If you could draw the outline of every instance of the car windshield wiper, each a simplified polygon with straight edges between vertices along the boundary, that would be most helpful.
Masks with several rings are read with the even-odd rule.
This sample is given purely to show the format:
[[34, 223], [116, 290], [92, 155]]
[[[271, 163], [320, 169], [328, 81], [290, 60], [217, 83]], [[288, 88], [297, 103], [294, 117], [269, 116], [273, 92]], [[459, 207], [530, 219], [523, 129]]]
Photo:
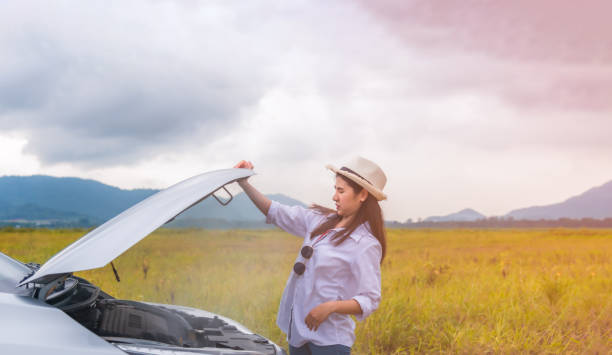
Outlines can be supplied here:
[[110, 263], [116, 279], [118, 283], [119, 281], [120, 283], [120, 278], [116, 269], [112, 261], [110, 262], [112, 263]]

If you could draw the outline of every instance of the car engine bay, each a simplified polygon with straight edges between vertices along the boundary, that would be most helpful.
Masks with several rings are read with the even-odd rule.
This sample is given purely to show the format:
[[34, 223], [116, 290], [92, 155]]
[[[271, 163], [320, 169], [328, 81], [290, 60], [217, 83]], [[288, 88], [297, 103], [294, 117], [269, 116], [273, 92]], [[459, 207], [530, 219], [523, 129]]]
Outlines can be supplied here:
[[[62, 277], [63, 281], [46, 295], [45, 302], [60, 309], [92, 332], [114, 344], [150, 345], [156, 347], [188, 348], [193, 350], [203, 348], [245, 350], [260, 354], [279, 354], [276, 346], [258, 334], [245, 333], [242, 329], [215, 315], [208, 316], [197, 315], [198, 309], [171, 305], [151, 304], [143, 302], [116, 299], [83, 278], [67, 275]], [[40, 298], [44, 288], [38, 288], [32, 296]], [[124, 350], [131, 353], [126, 346]]]

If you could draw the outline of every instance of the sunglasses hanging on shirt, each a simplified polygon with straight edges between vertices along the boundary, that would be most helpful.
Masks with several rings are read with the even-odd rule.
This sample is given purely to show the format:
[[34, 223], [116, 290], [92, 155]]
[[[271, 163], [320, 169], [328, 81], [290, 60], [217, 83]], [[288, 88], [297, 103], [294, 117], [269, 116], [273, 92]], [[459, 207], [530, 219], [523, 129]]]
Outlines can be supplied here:
[[[326, 237], [326, 235], [332, 230], [328, 230], [319, 236], [316, 240], [312, 245], [313, 246], [307, 245], [303, 246], [300, 252], [304, 259], [310, 259], [314, 252], [314, 246], [321, 240]], [[305, 272], [306, 266], [304, 262], [299, 261], [294, 264], [293, 270], [297, 275], [301, 275]]]

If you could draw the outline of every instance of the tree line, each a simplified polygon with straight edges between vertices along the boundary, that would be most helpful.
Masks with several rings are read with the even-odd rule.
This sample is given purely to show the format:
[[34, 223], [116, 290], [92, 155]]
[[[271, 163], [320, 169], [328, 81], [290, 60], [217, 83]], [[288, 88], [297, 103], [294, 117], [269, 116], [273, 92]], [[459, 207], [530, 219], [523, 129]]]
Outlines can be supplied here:
[[510, 217], [490, 217], [485, 219], [481, 219], [474, 221], [440, 221], [436, 222], [430, 221], [421, 221], [413, 222], [409, 220], [403, 223], [395, 221], [386, 222], [386, 226], [390, 228], [485, 228], [577, 228], [612, 228], [612, 218], [599, 219], [589, 218], [574, 219], [568, 218], [531, 220], [516, 220]]

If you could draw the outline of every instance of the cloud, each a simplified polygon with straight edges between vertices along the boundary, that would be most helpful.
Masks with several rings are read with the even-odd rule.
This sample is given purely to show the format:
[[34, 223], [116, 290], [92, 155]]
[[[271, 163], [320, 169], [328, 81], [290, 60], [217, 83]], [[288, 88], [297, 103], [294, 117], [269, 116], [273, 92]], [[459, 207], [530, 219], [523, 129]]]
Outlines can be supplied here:
[[438, 70], [422, 72], [429, 77], [427, 88], [440, 94], [461, 90], [476, 90], [492, 92], [508, 103], [521, 109], [538, 108], [583, 111], [612, 111], [612, 103], [608, 98], [612, 89], [612, 24], [607, 18], [612, 9], [612, 4], [606, 1], [590, 1], [579, 6], [570, 1], [477, 1], [445, 2], [384, 0], [375, 2], [361, 1], [362, 6], [376, 19], [386, 26], [390, 35], [399, 39], [407, 46], [421, 53], [434, 62], [424, 67], [437, 66]]
[[536, 2], [525, 0], [502, 2], [471, 0], [459, 2], [433, 2], [425, 0], [418, 0], [407, 2], [399, 0], [384, 0], [375, 2], [364, 1], [360, 3], [373, 14], [384, 21], [400, 36], [417, 47], [435, 50], [452, 48], [516, 60], [530, 61], [606, 63], [612, 58], [611, 36], [612, 25], [607, 18], [612, 8], [612, 4], [604, 0], [594, 0], [577, 7], [574, 1], [543, 0]]
[[[604, 181], [612, 172], [607, 163], [612, 147], [606, 133], [612, 131], [610, 29], [602, 3], [593, 2], [571, 11], [561, 2], [500, 2], [362, 1], [360, 6], [351, 1], [271, 1], [255, 2], [139, 0], [135, 1], [42, 2], [8, 2], [0, 4], [0, 130], [12, 137], [4, 142], [29, 160], [28, 166], [43, 164], [31, 172], [94, 178], [123, 187], [163, 187], [202, 171], [227, 167], [241, 159], [252, 159], [261, 175], [254, 178], [264, 192], [283, 192], [307, 202], [330, 202], [331, 175], [322, 167], [327, 163], [340, 164], [357, 153], [378, 162], [387, 172], [389, 201], [384, 202], [390, 218], [400, 219], [446, 213], [468, 207], [494, 214], [529, 204], [555, 201]], [[21, 174], [15, 160], [4, 165]]]
[[240, 29], [223, 22], [228, 15], [215, 6], [185, 8], [168, 2], [136, 2], [129, 5], [118, 2], [93, 2], [78, 7], [68, 2], [53, 4], [39, 2], [24, 4], [5, 3], [2, 7], [0, 44], [3, 54], [0, 64], [0, 74], [4, 79], [0, 85], [0, 125], [3, 129], [24, 132], [28, 140], [26, 151], [35, 154], [44, 163], [72, 162], [78, 164], [126, 164], [164, 151], [202, 143], [203, 138], [225, 133], [240, 119], [240, 111], [256, 103], [269, 83], [268, 68], [258, 53], [259, 47], [249, 45], [249, 39]]

